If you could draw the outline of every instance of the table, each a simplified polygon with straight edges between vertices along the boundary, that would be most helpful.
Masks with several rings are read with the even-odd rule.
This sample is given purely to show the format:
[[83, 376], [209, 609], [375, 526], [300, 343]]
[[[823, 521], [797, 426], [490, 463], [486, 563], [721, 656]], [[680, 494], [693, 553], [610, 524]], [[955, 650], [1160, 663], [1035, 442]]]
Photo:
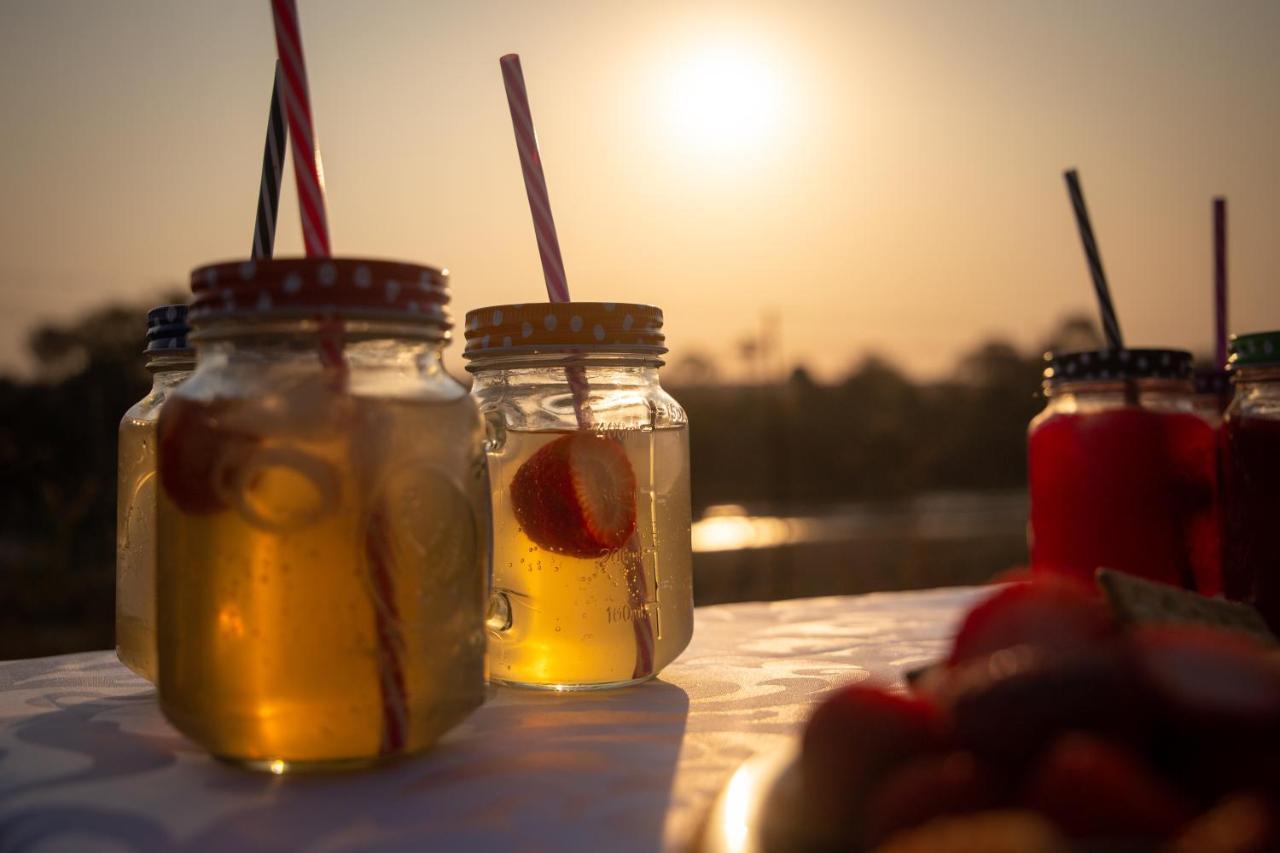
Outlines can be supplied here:
[[109, 651], [0, 663], [0, 850], [287, 850], [646, 851], [683, 849], [715, 795], [742, 761], [761, 751], [786, 748], [817, 699], [835, 685], [871, 677], [888, 681], [939, 654], [958, 617], [982, 590], [967, 588], [724, 605], [697, 609], [693, 644], [658, 679], [633, 689], [571, 695], [491, 687], [488, 702], [428, 753], [375, 770], [348, 774], [277, 777], [250, 773], [214, 761], [164, 722], [150, 685], [118, 663]]

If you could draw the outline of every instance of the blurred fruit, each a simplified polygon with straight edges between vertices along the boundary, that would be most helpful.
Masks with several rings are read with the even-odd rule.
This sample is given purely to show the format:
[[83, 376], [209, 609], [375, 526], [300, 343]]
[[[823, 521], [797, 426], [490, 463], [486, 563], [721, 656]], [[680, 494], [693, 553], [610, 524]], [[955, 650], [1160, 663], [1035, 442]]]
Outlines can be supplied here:
[[941, 816], [983, 810], [997, 806], [997, 798], [978, 763], [970, 753], [953, 752], [948, 754], [915, 759], [890, 772], [871, 797], [867, 817], [867, 839], [873, 843], [885, 840], [898, 831], [921, 825]]
[[1139, 673], [1165, 709], [1154, 728], [1161, 764], [1170, 775], [1209, 803], [1231, 790], [1261, 787], [1280, 795], [1280, 665], [1266, 655], [1257, 643], [1242, 635], [1202, 627], [1166, 626], [1135, 630], [1133, 642]]
[[1095, 596], [1083, 590], [1080, 584], [1068, 580], [1044, 579], [1008, 585], [970, 610], [958, 630], [948, 661], [952, 665], [960, 664], [1015, 645], [1024, 645], [1055, 651], [1071, 651], [1085, 646], [1109, 642], [1117, 635], [1117, 627], [1107, 607]]
[[828, 827], [861, 827], [869, 795], [888, 772], [912, 759], [941, 752], [947, 745], [944, 720], [931, 701], [895, 694], [877, 686], [854, 684], [836, 691], [817, 708], [804, 731], [800, 762], [806, 802], [816, 821]]
[[1027, 786], [1026, 803], [1052, 821], [1062, 833], [1072, 838], [1143, 839], [1165, 839], [1176, 833], [1193, 814], [1191, 807], [1134, 752], [1123, 746], [1080, 733], [1069, 733], [1058, 738], [1033, 773]]
[[228, 424], [228, 416], [237, 406], [236, 401], [221, 399], [198, 401], [179, 396], [170, 396], [161, 409], [157, 426], [158, 446], [158, 471], [164, 491], [182, 511], [192, 515], [217, 512], [227, 507], [226, 495], [238, 478], [238, 471], [260, 440], [257, 435]]
[[1135, 745], [1143, 744], [1149, 730], [1151, 702], [1128, 655], [1111, 648], [1087, 648], [1071, 653], [1052, 653], [1030, 647], [1015, 647], [998, 652], [954, 670], [941, 703], [948, 707], [954, 721], [957, 742], [1002, 773], [1011, 784], [1018, 784], [1023, 774], [1058, 735], [1071, 729], [1090, 732]]
[[1031, 812], [1019, 810], [985, 812], [941, 818], [918, 828], [897, 834], [875, 849], [881, 853], [1069, 853], [1066, 844], [1047, 821]]
[[1280, 848], [1280, 819], [1274, 803], [1255, 795], [1237, 795], [1226, 800], [1193, 820], [1168, 848], [1169, 853], [1273, 853]]

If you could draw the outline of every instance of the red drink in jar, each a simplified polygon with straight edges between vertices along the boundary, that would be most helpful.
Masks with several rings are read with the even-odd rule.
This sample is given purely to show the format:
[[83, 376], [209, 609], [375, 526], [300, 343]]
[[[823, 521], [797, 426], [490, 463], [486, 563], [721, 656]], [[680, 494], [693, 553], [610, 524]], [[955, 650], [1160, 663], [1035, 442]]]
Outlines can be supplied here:
[[1216, 440], [1214, 428], [1192, 409], [1189, 354], [1184, 351], [1134, 349], [1068, 353], [1052, 357], [1045, 384], [1048, 405], [1029, 427], [1030, 535], [1032, 569], [1090, 579], [1101, 566], [1209, 594], [1220, 591], [1220, 564], [1216, 494]]
[[1235, 376], [1235, 396], [1225, 415], [1222, 433], [1223, 485], [1223, 583], [1226, 596], [1255, 605], [1274, 630], [1280, 630], [1280, 537], [1274, 528], [1280, 516], [1280, 332], [1270, 332], [1233, 337], [1231, 362]]

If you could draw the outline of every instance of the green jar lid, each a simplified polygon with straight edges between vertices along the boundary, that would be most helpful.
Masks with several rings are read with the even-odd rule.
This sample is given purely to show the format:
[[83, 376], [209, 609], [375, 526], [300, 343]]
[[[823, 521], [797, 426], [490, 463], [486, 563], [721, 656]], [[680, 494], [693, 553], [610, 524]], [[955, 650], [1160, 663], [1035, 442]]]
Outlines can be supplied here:
[[1228, 366], [1234, 368], [1245, 366], [1273, 365], [1280, 363], [1280, 330], [1238, 335], [1233, 335], [1230, 340]]

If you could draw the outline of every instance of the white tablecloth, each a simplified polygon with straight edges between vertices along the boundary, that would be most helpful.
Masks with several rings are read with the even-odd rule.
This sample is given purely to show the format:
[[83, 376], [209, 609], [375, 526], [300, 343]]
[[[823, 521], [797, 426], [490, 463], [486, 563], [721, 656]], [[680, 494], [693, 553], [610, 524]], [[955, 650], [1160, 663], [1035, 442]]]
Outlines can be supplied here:
[[211, 759], [170, 727], [157, 708], [152, 687], [104, 652], [0, 663], [0, 852], [63, 850], [288, 850], [647, 851], [682, 848], [737, 764], [760, 751], [782, 748], [793, 739], [815, 700], [834, 685], [870, 677], [888, 681], [939, 654], [959, 615], [980, 590], [952, 589], [700, 607], [692, 646], [654, 682], [628, 690], [568, 695], [493, 688], [487, 703], [429, 752], [379, 769], [338, 775], [275, 777], [244, 772]]

